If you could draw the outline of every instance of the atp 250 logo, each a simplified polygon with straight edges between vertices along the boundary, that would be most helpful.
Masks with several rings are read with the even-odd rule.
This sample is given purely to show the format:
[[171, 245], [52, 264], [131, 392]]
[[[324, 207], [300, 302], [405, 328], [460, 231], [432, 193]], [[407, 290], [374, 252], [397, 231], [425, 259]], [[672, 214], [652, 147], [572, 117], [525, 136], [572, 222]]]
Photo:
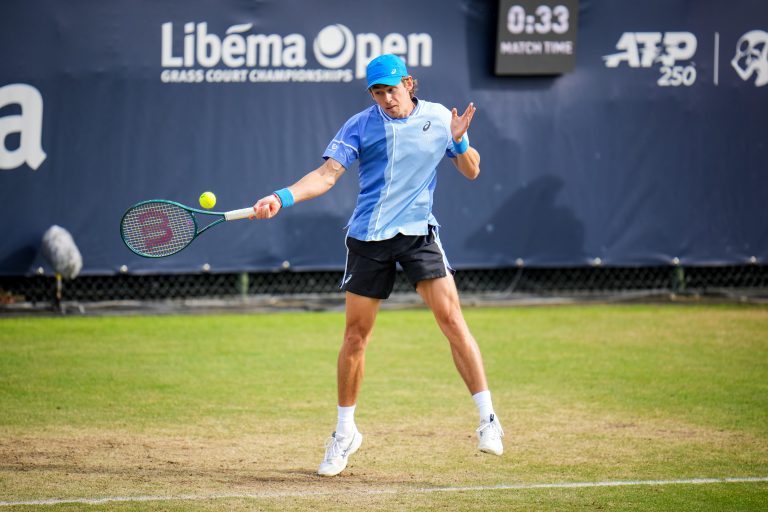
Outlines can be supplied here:
[[651, 68], [658, 66], [660, 75], [656, 83], [660, 86], [690, 86], [696, 82], [697, 74], [695, 64], [691, 59], [695, 56], [698, 44], [696, 36], [689, 32], [625, 32], [617, 42], [616, 49], [621, 51], [603, 57], [606, 67], [615, 68], [624, 63], [631, 68]]

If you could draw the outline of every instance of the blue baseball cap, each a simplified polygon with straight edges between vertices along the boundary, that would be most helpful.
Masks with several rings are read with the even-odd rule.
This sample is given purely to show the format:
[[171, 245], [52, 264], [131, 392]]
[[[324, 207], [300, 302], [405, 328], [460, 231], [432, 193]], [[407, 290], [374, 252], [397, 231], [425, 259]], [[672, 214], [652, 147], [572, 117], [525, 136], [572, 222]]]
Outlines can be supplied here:
[[373, 86], [379, 84], [394, 86], [401, 82], [402, 78], [408, 75], [404, 60], [400, 57], [393, 54], [385, 54], [371, 60], [367, 66], [366, 74], [367, 76], [367, 88], [369, 89]]

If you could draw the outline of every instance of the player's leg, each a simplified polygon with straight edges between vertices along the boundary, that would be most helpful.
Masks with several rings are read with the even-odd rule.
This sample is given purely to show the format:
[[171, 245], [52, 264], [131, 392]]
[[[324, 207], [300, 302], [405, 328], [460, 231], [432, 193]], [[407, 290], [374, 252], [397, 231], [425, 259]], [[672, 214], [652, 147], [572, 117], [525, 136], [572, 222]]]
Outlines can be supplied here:
[[347, 465], [348, 457], [356, 451], [362, 442], [362, 436], [355, 426], [354, 415], [358, 395], [364, 374], [365, 358], [365, 351], [370, 339], [381, 301], [389, 296], [394, 285], [395, 263], [386, 259], [386, 244], [373, 242], [363, 242], [348, 238], [347, 243], [348, 251], [346, 268], [341, 288], [346, 292], [346, 323], [344, 336], [337, 363], [338, 416], [336, 430], [327, 443], [325, 456], [317, 473], [323, 476], [331, 476], [339, 474]]
[[389, 258], [388, 241], [374, 242], [364, 242], [348, 237], [346, 241], [348, 250], [346, 267], [341, 287], [346, 293], [346, 321], [344, 339], [339, 353], [337, 365], [338, 405], [342, 407], [350, 407], [355, 405], [364, 372], [365, 350], [370, 338], [381, 301], [389, 296], [394, 285], [396, 268], [394, 261]]
[[432, 311], [440, 328], [449, 340], [453, 358], [456, 366], [467, 387], [473, 395], [488, 389], [480, 350], [465, 321], [461, 309], [457, 290], [452, 275], [452, 271], [446, 258], [435, 226], [430, 226], [427, 235], [403, 238], [397, 254], [397, 258], [409, 279], [426, 304]]
[[432, 311], [441, 330], [449, 341], [454, 362], [458, 370], [474, 399], [480, 415], [480, 425], [477, 430], [478, 440], [478, 449], [484, 452], [500, 455], [504, 452], [501, 438], [504, 434], [499, 421], [494, 412], [480, 350], [466, 323], [461, 310], [458, 294], [453, 277], [450, 273], [446, 277], [424, 280], [417, 283], [417, 291], [427, 305]]
[[420, 281], [417, 285], [417, 291], [434, 315], [439, 327], [449, 341], [454, 362], [470, 393], [474, 395], [488, 389], [481, 353], [479, 348], [467, 325], [462, 313], [457, 290], [452, 276], [450, 274], [445, 277]]
[[326, 444], [326, 453], [317, 473], [323, 476], [335, 476], [345, 469], [349, 457], [359, 449], [363, 439], [354, 422], [354, 414], [357, 398], [364, 374], [365, 358], [365, 351], [369, 341], [381, 300], [346, 292], [346, 323], [344, 339], [339, 353], [337, 365], [338, 413], [336, 430]]
[[364, 373], [365, 357], [365, 351], [370, 339], [381, 300], [346, 292], [346, 323], [343, 343], [339, 353], [337, 367], [338, 403], [341, 407], [355, 406]]
[[480, 426], [477, 431], [479, 440], [478, 449], [499, 455], [504, 451], [501, 439], [503, 432], [494, 411], [479, 348], [466, 323], [461, 310], [458, 294], [452, 273], [441, 244], [436, 227], [431, 226], [426, 236], [412, 238], [407, 246], [398, 253], [398, 260], [403, 267], [410, 281], [433, 313], [440, 328], [450, 343], [451, 352], [456, 366], [475, 402], [480, 416]]

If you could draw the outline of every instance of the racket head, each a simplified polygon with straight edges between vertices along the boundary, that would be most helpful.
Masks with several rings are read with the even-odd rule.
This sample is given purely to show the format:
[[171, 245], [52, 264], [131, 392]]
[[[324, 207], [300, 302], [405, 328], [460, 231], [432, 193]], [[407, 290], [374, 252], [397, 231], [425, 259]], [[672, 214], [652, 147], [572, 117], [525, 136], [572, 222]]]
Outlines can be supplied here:
[[143, 257], [154, 258], [166, 257], [179, 252], [188, 246], [198, 236], [198, 224], [193, 211], [176, 202], [164, 200], [151, 200], [137, 203], [126, 211], [121, 220], [120, 229], [121, 238], [129, 249], [136, 254]]

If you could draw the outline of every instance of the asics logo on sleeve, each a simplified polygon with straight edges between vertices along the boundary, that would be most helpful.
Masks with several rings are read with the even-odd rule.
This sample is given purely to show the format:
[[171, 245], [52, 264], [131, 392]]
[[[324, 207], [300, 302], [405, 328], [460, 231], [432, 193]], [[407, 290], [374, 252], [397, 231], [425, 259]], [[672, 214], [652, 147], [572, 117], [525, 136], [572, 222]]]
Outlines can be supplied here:
[[429, 121], [423, 126], [422, 130], [425, 132], [429, 129], [431, 125], [431, 121]]

